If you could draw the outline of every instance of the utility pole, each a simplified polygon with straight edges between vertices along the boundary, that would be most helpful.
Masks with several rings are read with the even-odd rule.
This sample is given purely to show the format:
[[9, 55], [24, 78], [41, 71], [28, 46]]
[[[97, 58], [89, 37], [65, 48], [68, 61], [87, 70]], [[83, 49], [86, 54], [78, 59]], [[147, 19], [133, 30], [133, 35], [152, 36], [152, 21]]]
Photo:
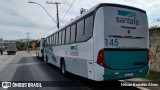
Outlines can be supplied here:
[[56, 3], [51, 2], [53, 1], [49, 2], [46, 1], [46, 4], [52, 4], [56, 4], [57, 14], [56, 13], [57, 17], [57, 26], [58, 30], [60, 25], [59, 24], [59, 14], [58, 9], [58, 5], [62, 3], [54, 2]]
[[28, 53], [29, 51], [29, 34], [31, 33], [26, 33], [28, 38]]

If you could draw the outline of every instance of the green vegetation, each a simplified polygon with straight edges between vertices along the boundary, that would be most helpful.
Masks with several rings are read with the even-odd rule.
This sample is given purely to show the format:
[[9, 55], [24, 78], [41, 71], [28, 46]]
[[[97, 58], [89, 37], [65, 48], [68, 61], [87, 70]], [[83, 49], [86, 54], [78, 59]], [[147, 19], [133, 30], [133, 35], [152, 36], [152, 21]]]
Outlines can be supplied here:
[[160, 28], [158, 25], [152, 25], [154, 26], [150, 26], [149, 29]]
[[150, 71], [148, 75], [144, 77], [143, 78], [151, 80], [160, 80], [160, 72], [152, 71]]
[[25, 43], [23, 42], [16, 42], [16, 46], [18, 50], [24, 50], [25, 48]]
[[[28, 42], [23, 42], [17, 41], [16, 44], [17, 49], [20, 50], [26, 50], [28, 47]], [[37, 41], [35, 40], [33, 40], [29, 42], [29, 48], [33, 48], [33, 43]], [[35, 46], [34, 47], [35, 49]]]

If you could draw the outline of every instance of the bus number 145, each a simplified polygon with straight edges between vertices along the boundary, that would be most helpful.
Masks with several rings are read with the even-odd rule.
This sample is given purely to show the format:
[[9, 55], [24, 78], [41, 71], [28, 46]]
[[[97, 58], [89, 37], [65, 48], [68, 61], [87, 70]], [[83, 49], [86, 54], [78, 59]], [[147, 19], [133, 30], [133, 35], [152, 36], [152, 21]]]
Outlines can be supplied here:
[[106, 39], [105, 38], [106, 46], [118, 46], [118, 39]]

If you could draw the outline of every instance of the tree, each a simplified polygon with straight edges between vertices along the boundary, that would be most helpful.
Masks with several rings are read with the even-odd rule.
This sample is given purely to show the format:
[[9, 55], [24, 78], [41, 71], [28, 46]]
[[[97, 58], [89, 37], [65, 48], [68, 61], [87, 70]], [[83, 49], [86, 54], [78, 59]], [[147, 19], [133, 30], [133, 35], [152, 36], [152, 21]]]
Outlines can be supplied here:
[[24, 42], [17, 41], [16, 44], [17, 49], [20, 50], [24, 50], [25, 44]]
[[158, 25], [152, 25], [154, 26], [150, 26], [149, 29], [151, 29], [160, 28]]
[[160, 28], [159, 24], [160, 20], [160, 19], [156, 19], [154, 22], [154, 25], [152, 25], [148, 28], [151, 29]]
[[31, 42], [30, 40], [29, 47], [31, 50], [35, 50], [36, 46], [36, 40], [32, 40]]

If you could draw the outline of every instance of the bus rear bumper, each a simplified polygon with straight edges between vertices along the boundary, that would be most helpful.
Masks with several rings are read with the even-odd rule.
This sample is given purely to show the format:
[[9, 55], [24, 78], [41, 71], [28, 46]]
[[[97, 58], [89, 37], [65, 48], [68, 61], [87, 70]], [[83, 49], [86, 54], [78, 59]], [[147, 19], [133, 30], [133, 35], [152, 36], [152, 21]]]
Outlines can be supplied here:
[[109, 80], [119, 80], [124, 79], [135, 78], [145, 76], [148, 74], [149, 69], [149, 65], [147, 65], [142, 68], [130, 70], [113, 70], [106, 68], [104, 70], [104, 76], [103, 74], [104, 81]]

